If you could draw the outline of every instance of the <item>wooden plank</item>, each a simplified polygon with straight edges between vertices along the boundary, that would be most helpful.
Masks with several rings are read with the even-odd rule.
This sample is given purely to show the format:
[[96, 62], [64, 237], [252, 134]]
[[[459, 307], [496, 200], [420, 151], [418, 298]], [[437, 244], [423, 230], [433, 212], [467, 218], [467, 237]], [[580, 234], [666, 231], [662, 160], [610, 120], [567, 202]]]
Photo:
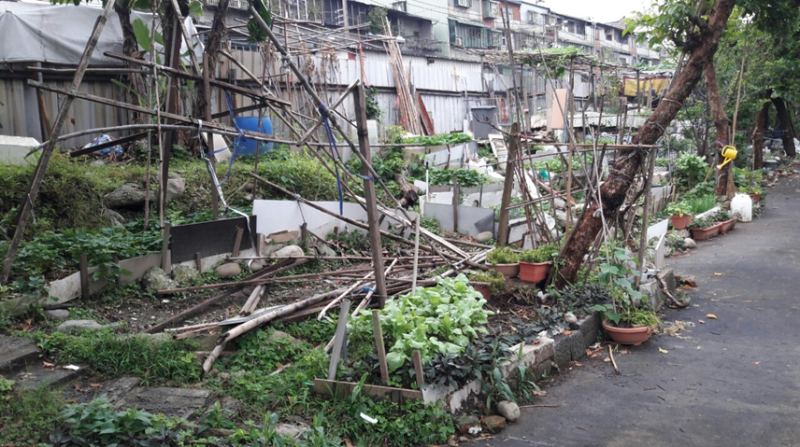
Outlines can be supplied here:
[[154, 333], [162, 330], [172, 325], [183, 321], [216, 303], [225, 299], [236, 293], [240, 289], [232, 289], [215, 296], [196, 305], [168, 319], [161, 323], [144, 330], [145, 333]]
[[[362, 389], [362, 392], [369, 396], [375, 397], [381, 400], [390, 399], [395, 402], [401, 403], [407, 401], [419, 401], [424, 400], [422, 391], [390, 387], [377, 385], [365, 384]], [[314, 379], [314, 392], [320, 395], [327, 396], [336, 396], [345, 397], [349, 396], [358, 384], [356, 383], [322, 379]]]
[[379, 363], [382, 385], [388, 385], [389, 376], [383, 337], [379, 316], [379, 310], [373, 310], [372, 315], [374, 336]]
[[82, 253], [80, 256], [80, 284], [81, 288], [82, 298], [86, 300], [90, 297], [89, 277], [88, 268], [88, 258], [86, 253]]
[[163, 230], [163, 235], [161, 257], [161, 267], [165, 273], [170, 274], [171, 272], [171, 262], [169, 248], [171, 225], [170, 223], [165, 223]]
[[202, 272], [202, 258], [200, 252], [196, 252], [195, 255], [195, 260], [196, 268], [198, 272]]
[[422, 122], [423, 126], [423, 130], [429, 135], [436, 135], [435, 130], [434, 123], [430, 117], [423, 99], [421, 94], [418, 91], [417, 95], [417, 99], [420, 115]]
[[328, 373], [328, 380], [335, 380], [338, 368], [338, 364], [341, 354], [343, 345], [347, 335], [346, 331], [350, 305], [350, 300], [344, 299], [342, 302], [338, 321], [333, 350], [331, 356]]

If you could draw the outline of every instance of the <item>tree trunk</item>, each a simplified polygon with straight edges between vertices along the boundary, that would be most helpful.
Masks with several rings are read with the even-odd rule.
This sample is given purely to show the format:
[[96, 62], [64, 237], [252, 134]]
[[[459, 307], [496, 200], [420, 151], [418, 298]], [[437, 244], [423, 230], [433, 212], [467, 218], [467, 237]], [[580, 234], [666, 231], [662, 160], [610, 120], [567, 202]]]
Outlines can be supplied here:
[[[140, 57], [136, 54], [139, 48], [131, 21], [131, 13], [130, 2], [125, 1], [115, 3], [114, 9], [118, 16], [123, 35], [123, 54], [132, 57]], [[141, 96], [146, 95], [146, 87], [141, 75], [137, 73], [131, 73], [127, 75], [129, 87]], [[133, 122], [137, 124], [143, 124], [147, 122], [147, 118], [143, 114], [136, 112], [132, 112]], [[135, 95], [131, 95], [130, 102], [135, 105], [145, 107], [149, 106], [149, 104], [140, 104], [138, 99]], [[130, 63], [126, 63], [127, 68], [140, 68]]]
[[796, 154], [796, 149], [794, 143], [794, 127], [791, 121], [791, 116], [787, 108], [784, 100], [780, 97], [772, 98], [772, 103], [775, 105], [777, 118], [778, 123], [782, 132], [781, 137], [783, 144], [784, 151], [788, 157], [794, 157]]
[[771, 101], [764, 101], [761, 107], [756, 114], [756, 127], [753, 134], [753, 169], [761, 169], [763, 165], [764, 134], [767, 130], [768, 126], [768, 122], [769, 110], [771, 105]]
[[410, 210], [418, 201], [418, 189], [413, 185], [408, 183], [404, 177], [400, 174], [395, 174], [394, 179], [398, 184], [401, 188], [403, 193], [402, 197], [399, 201], [400, 205], [405, 208]]
[[[713, 119], [716, 131], [716, 140], [714, 145], [715, 149], [717, 165], [723, 164], [724, 160], [721, 151], [725, 145], [733, 144], [730, 133], [731, 131], [726, 113], [723, 106], [719, 93], [715, 68], [713, 60], [706, 65], [704, 70], [710, 106]], [[716, 173], [715, 194], [718, 196], [724, 196], [729, 199], [733, 197], [735, 190], [733, 182], [732, 169], [732, 162], [725, 165], [722, 169], [718, 169]]]
[[[211, 80], [215, 78], [218, 61], [218, 53], [221, 47], [221, 43], [227, 32], [225, 24], [225, 19], [229, 5], [229, 0], [220, 0], [217, 6], [217, 11], [214, 16], [211, 29], [208, 35], [203, 57], [208, 59], [208, 67]], [[204, 93], [201, 88], [195, 100], [194, 110], [196, 115], [205, 119], [204, 113], [207, 106]]]
[[[603, 226], [602, 216], [609, 220], [613, 219], [624, 200], [633, 180], [646, 157], [644, 151], [633, 149], [626, 151], [618, 158], [613, 167], [614, 175], [604, 182], [600, 189], [601, 204], [594, 200], [585, 208], [573, 232], [570, 233], [560, 255], [565, 264], [559, 270], [558, 286], [563, 287], [575, 280], [585, 257]], [[702, 43], [692, 50], [684, 68], [665, 97], [659, 104], [657, 108], [641, 127], [633, 139], [633, 144], [653, 144], [662, 136], [663, 130], [676, 116], [683, 105], [683, 101], [688, 97], [702, 76], [705, 65], [713, 58], [718, 46], [720, 36], [727, 27], [727, 22], [736, 0], [718, 0], [702, 33]]]

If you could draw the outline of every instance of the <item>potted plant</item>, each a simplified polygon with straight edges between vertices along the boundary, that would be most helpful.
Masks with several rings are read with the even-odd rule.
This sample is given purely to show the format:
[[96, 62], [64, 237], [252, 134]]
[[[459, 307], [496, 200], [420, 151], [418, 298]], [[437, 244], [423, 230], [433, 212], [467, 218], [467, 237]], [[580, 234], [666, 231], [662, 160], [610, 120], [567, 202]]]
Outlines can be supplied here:
[[691, 210], [689, 205], [683, 201], [670, 203], [666, 209], [666, 212], [670, 214], [673, 228], [677, 230], [684, 230], [692, 221]]
[[486, 262], [489, 264], [492, 269], [504, 275], [506, 279], [517, 276], [519, 272], [518, 255], [508, 247], [504, 247], [500, 248], [496, 248], [488, 253]]
[[489, 300], [492, 295], [503, 294], [509, 289], [505, 282], [506, 279], [504, 275], [494, 270], [489, 270], [476, 273], [470, 274], [470, 280], [472, 284], [473, 288], [484, 296], [484, 299]]
[[647, 302], [647, 296], [634, 289], [629, 279], [632, 272], [625, 266], [625, 262], [633, 260], [624, 249], [614, 248], [614, 254], [607, 263], [600, 264], [598, 279], [611, 291], [611, 303], [595, 305], [591, 308], [603, 313], [602, 326], [611, 339], [617, 343], [637, 346], [647, 341], [660, 325], [660, 321], [654, 310], [643, 307]]
[[695, 241], [704, 241], [717, 236], [720, 232], [721, 226], [709, 218], [704, 218], [693, 221], [688, 227], [691, 233], [692, 237]]
[[530, 283], [538, 283], [542, 281], [546, 278], [554, 259], [559, 254], [559, 247], [554, 244], [543, 244], [537, 249], [528, 250], [522, 253], [519, 257], [519, 276], [522, 281]]
[[719, 223], [721, 235], [722, 234], [724, 235], [734, 229], [736, 222], [736, 217], [732, 216], [730, 212], [726, 210], [719, 210], [714, 216], [714, 220]]
[[741, 187], [740, 186], [739, 191], [750, 195], [754, 205], [758, 205], [762, 197], [763, 191], [759, 186], [749, 185], [751, 186]]

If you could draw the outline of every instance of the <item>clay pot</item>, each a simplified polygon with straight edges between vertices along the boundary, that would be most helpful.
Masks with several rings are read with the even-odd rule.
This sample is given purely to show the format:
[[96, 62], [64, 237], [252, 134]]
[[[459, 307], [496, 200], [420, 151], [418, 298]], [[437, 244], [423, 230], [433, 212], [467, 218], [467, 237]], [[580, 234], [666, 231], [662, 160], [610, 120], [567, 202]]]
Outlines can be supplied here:
[[519, 272], [519, 266], [518, 262], [513, 264], [503, 264], [489, 265], [490, 268], [504, 275], [506, 279], [512, 278], [517, 276]]
[[754, 205], [755, 205], [759, 204], [762, 194], [750, 194], [750, 196], [752, 200]]
[[653, 332], [652, 328], [646, 327], [622, 328], [610, 325], [608, 319], [604, 319], [602, 325], [605, 331], [613, 341], [620, 344], [638, 346], [648, 340]]
[[477, 284], [473, 286], [474, 289], [482, 294], [485, 300], [490, 300], [491, 296], [491, 286], [487, 285], [479, 284]]
[[521, 261], [519, 261], [519, 278], [524, 282], [536, 284], [544, 280], [547, 276], [549, 269], [552, 264], [552, 261], [541, 263], [532, 263]]
[[716, 236], [720, 233], [721, 227], [720, 223], [703, 229], [698, 228], [694, 228], [690, 230], [692, 235], [692, 239], [696, 241], [705, 241]]
[[688, 214], [684, 214], [683, 216], [673, 215], [671, 216], [671, 220], [673, 228], [677, 230], [682, 230], [686, 228], [692, 221], [692, 216]]
[[732, 218], [732, 219], [720, 223], [720, 230], [723, 235], [728, 233], [729, 232], [734, 229], [736, 222], [736, 218]]

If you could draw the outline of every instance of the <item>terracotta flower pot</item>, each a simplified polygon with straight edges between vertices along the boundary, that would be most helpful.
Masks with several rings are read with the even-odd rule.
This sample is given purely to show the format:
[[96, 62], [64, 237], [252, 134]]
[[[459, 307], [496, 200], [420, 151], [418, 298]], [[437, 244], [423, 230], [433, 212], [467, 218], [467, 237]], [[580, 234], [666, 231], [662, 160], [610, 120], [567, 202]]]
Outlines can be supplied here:
[[750, 196], [752, 200], [754, 205], [755, 205], [759, 204], [762, 194], [750, 194]]
[[490, 300], [491, 296], [491, 286], [487, 285], [479, 284], [477, 284], [473, 286], [474, 289], [482, 294], [485, 300]]
[[736, 222], [736, 218], [732, 218], [732, 219], [720, 223], [720, 230], [723, 235], [728, 233], [729, 232], [734, 229]]
[[519, 261], [519, 276], [522, 281], [529, 283], [538, 283], [544, 280], [547, 276], [549, 269], [552, 264], [552, 261], [541, 263], [532, 263], [521, 261]]
[[513, 264], [503, 264], [489, 265], [490, 268], [504, 275], [506, 279], [512, 278], [518, 275], [519, 271], [519, 266], [518, 262]]
[[692, 216], [688, 214], [681, 215], [683, 216], [673, 215], [671, 216], [671, 220], [673, 228], [677, 230], [682, 230], [686, 228], [692, 221]]
[[604, 319], [602, 326], [611, 339], [615, 342], [621, 344], [638, 346], [648, 340], [653, 332], [652, 328], [646, 327], [626, 328], [622, 328], [610, 325], [608, 319]]
[[692, 235], [692, 239], [696, 241], [705, 241], [716, 236], [720, 233], [721, 228], [722, 227], [718, 224], [702, 229], [698, 228], [694, 228], [690, 230]]

